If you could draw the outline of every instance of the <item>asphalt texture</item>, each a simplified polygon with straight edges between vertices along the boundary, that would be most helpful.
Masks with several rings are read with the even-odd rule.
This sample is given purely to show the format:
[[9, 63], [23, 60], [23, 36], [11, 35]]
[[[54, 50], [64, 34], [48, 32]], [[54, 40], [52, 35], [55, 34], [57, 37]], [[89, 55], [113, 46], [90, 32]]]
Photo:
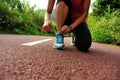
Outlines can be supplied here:
[[[74, 46], [70, 45], [71, 39], [72, 38], [65, 38], [65, 46], [68, 48], [65, 50], [57, 50], [52, 47], [55, 40], [55, 38], [53, 37], [38, 36], [28, 35], [15, 35], [1, 34], [0, 37], [0, 80], [120, 80], [120, 48], [119, 46], [104, 44], [97, 43], [93, 42], [92, 45], [88, 51], [89, 52], [82, 52], [77, 50]], [[21, 45], [21, 44], [39, 40], [48, 39], [48, 38], [52, 39], [52, 40], [34, 45], [33, 46], [29, 46]]]

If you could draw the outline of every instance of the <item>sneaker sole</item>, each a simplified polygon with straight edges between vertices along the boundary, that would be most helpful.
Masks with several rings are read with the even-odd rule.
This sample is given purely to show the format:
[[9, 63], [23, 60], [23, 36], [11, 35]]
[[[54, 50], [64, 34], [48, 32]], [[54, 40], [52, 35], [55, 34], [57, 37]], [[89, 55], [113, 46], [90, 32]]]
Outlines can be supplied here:
[[65, 50], [65, 47], [59, 47], [53, 46], [54, 49], [61, 50]]
[[72, 46], [75, 46], [75, 43], [71, 43]]

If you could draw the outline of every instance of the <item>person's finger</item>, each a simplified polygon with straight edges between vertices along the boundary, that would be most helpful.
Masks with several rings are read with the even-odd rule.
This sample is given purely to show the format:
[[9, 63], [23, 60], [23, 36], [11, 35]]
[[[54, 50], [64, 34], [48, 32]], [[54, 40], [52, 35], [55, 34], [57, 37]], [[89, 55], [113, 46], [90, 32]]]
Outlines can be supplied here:
[[47, 26], [49, 25], [44, 25], [42, 28], [44, 32], [47, 32]]
[[49, 26], [46, 26], [45, 29], [48, 33], [49, 31]]
[[64, 34], [66, 30], [66, 28], [64, 26], [61, 30], [61, 33]]
[[49, 24], [49, 32], [52, 32], [52, 26], [53, 25]]
[[53, 26], [49, 25], [46, 27], [48, 32], [52, 32], [52, 27]]
[[70, 30], [68, 29], [69, 28], [65, 26], [65, 28], [63, 32], [63, 34], [66, 34], [70, 32]]
[[52, 32], [52, 26], [50, 25], [46, 25], [43, 27], [43, 31], [46, 32]]

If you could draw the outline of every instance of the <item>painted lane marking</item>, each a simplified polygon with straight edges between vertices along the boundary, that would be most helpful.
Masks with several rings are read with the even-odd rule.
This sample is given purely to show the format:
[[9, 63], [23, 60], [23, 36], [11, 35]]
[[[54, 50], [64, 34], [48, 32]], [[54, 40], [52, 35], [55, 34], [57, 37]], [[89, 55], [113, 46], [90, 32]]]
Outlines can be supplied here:
[[40, 43], [46, 42], [51, 40], [53, 39], [43, 39], [45, 40], [40, 40], [32, 42], [24, 43], [20, 45], [28, 46], [32, 46]]

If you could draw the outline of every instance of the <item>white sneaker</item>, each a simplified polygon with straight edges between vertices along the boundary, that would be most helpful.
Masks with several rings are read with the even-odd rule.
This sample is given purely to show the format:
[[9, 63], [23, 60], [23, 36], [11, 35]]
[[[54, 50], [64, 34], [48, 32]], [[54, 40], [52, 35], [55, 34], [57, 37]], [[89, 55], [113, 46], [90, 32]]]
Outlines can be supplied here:
[[72, 38], [71, 43], [72, 46], [75, 46], [75, 42], [74, 35], [75, 34], [71, 33]]
[[64, 44], [62, 43], [57, 43], [55, 42], [53, 46], [53, 48], [60, 50], [64, 50], [65, 48]]

